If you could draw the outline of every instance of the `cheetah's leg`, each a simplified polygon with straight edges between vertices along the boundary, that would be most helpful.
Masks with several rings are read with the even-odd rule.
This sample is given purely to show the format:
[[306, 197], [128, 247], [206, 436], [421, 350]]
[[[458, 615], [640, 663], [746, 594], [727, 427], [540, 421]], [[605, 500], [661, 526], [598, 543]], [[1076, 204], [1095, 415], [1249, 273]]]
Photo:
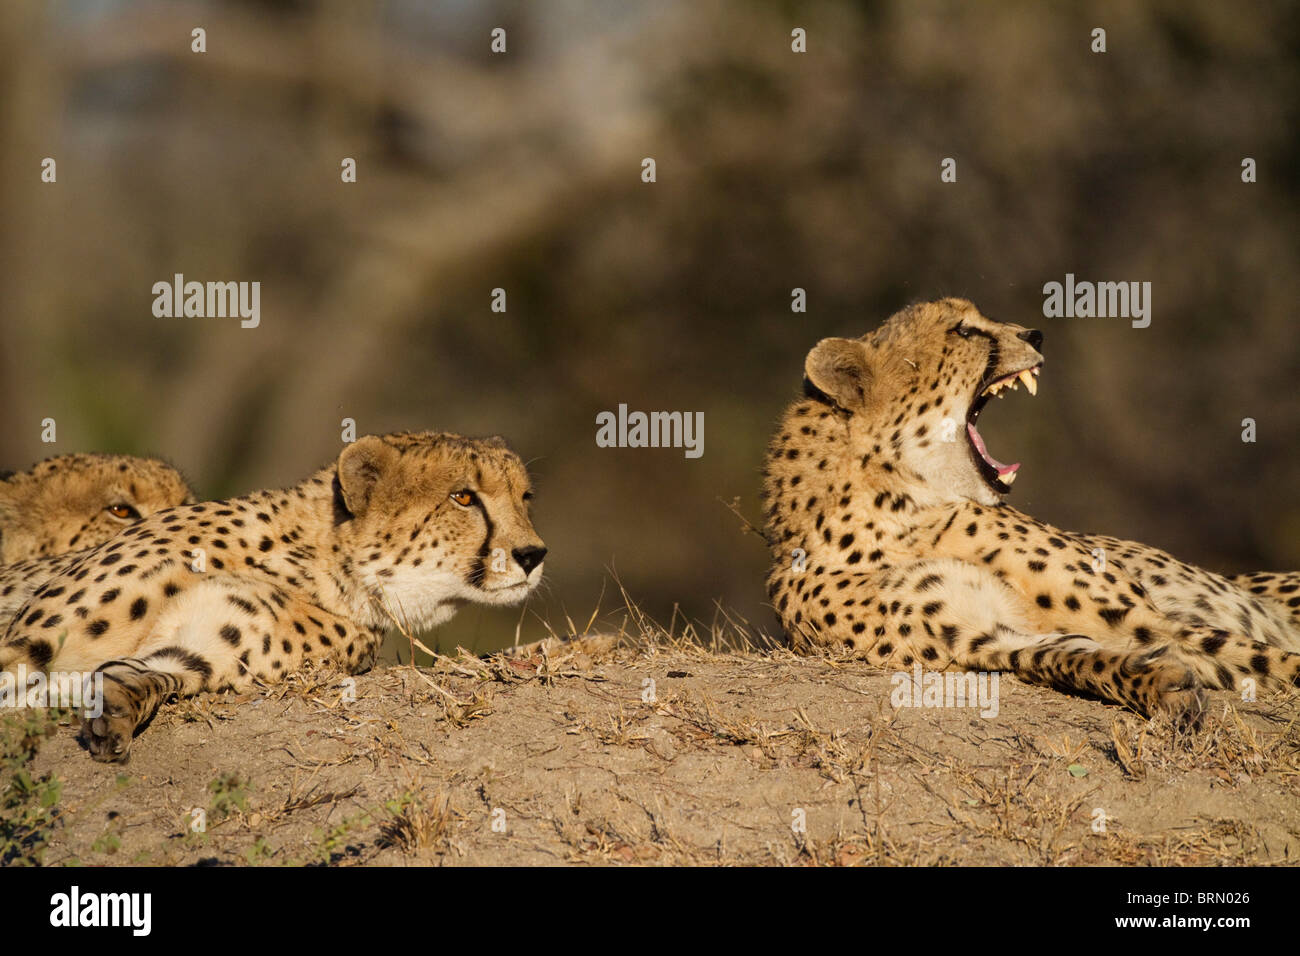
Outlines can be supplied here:
[[[102, 713], [83, 720], [80, 738], [96, 761], [122, 761], [128, 757], [132, 739], [168, 698], [224, 689], [249, 690], [258, 681], [276, 681], [298, 669], [305, 658], [332, 659], [353, 671], [367, 667], [379, 641], [377, 635], [307, 603], [293, 600], [274, 584], [214, 576], [187, 590], [185, 599], [164, 609], [132, 654], [103, 662], [95, 669], [103, 675]], [[80, 650], [75, 648], [62, 651], [50, 667], [58, 670]]]
[[1259, 597], [1282, 605], [1292, 622], [1300, 626], [1300, 572], [1256, 572], [1231, 576], [1226, 579], [1244, 590]]
[[[1093, 577], [1088, 597], [1101, 606], [1096, 615], [1106, 623], [1093, 636], [1106, 646], [1126, 650], [1149, 649], [1172, 644], [1181, 660], [1195, 671], [1200, 681], [1209, 688], [1231, 690], [1240, 687], [1240, 677], [1248, 677], [1269, 688], [1300, 686], [1300, 645], [1284, 630], [1278, 631], [1270, 620], [1252, 613], [1232, 599], [1213, 594], [1214, 602], [1204, 598], [1189, 606], [1187, 601], [1176, 602], [1157, 588], [1155, 594], [1135, 575], [1112, 565], [1105, 584]], [[1086, 624], [1091, 609], [1069, 615], [1058, 605], [1048, 613], [1053, 629], [1091, 631]], [[1199, 569], [1189, 569], [1207, 578], [1215, 577]]]
[[1205, 707], [1204, 691], [1181, 651], [1169, 645], [1143, 648], [1108, 647], [1082, 634], [1036, 633], [1025, 597], [985, 569], [955, 559], [937, 559], [872, 574], [848, 575], [849, 584], [842, 588], [835, 574], [794, 588], [799, 598], [782, 613], [788, 630], [816, 643], [838, 642], [881, 667], [911, 667], [914, 661], [931, 662], [933, 667], [1012, 672], [1027, 681], [1092, 695], [1129, 706], [1147, 715], [1166, 710], [1178, 721], [1194, 722]]
[[1066, 691], [1089, 693], [1108, 700], [1125, 704], [1148, 717], [1159, 711], [1167, 712], [1179, 726], [1194, 727], [1206, 709], [1207, 698], [1195, 670], [1177, 649], [1167, 644], [1143, 651], [1125, 651], [1104, 647], [1083, 635], [1054, 635], [1035, 637], [1000, 631], [992, 642], [972, 650], [967, 669], [1008, 670], [1030, 682], [1044, 684]]
[[1208, 687], [1227, 690], [1241, 689], [1242, 678], [1249, 678], [1267, 687], [1275, 688], [1289, 686], [1300, 687], [1300, 654], [1249, 639], [1237, 633], [1203, 626], [1179, 626], [1173, 636], [1184, 658], [1196, 671], [1200, 680]]

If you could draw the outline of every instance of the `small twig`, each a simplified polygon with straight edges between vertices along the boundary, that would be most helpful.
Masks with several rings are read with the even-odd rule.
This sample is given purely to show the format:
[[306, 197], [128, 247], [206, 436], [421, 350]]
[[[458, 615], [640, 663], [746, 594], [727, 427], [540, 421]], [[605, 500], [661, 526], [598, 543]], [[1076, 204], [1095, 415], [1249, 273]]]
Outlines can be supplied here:
[[729, 504], [718, 495], [717, 500], [741, 520], [743, 526], [742, 530], [754, 534], [770, 546], [771, 542], [765, 533], [750, 522], [739, 509], [740, 498], [736, 495]]

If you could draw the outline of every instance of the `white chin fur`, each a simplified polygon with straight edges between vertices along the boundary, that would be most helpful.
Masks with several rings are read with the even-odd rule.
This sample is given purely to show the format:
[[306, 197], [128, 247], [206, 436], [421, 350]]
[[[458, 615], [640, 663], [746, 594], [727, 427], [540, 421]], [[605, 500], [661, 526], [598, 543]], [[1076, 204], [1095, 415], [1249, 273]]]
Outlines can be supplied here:
[[455, 574], [439, 572], [431, 574], [412, 568], [399, 569], [390, 579], [377, 578], [367, 583], [388, 614], [373, 608], [374, 623], [390, 624], [395, 621], [420, 632], [435, 627], [451, 619], [462, 605], [467, 603], [501, 606], [518, 605], [529, 595], [540, 581], [543, 569], [539, 565], [527, 578], [519, 568], [513, 574], [503, 573], [490, 575], [490, 589], [472, 587]]
[[925, 476], [927, 493], [912, 492], [919, 505], [936, 505], [960, 499], [968, 499], [987, 506], [1000, 504], [1003, 498], [985, 482], [969, 459], [965, 448], [955, 444], [949, 445], [945, 443], [937, 450], [931, 449], [929, 454], [913, 457], [912, 463], [916, 470]]
[[445, 622], [453, 616], [461, 603], [474, 600], [469, 587], [457, 575], [440, 572], [420, 574], [420, 569], [402, 568], [388, 579], [376, 577], [366, 582], [369, 592], [375, 596], [375, 605], [369, 609], [374, 623], [408, 627], [414, 631], [423, 631]]
[[543, 573], [543, 565], [538, 565], [529, 575], [524, 575], [522, 569], [516, 567], [509, 573], [489, 574], [488, 586], [475, 591], [472, 600], [484, 604], [510, 606], [519, 604], [534, 590], [540, 581]]

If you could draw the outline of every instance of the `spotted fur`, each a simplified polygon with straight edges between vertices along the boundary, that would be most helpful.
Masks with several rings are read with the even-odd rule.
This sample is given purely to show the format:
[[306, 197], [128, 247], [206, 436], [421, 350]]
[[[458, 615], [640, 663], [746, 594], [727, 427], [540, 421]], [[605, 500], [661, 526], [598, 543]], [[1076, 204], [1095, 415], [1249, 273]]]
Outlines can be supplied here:
[[1128, 705], [1147, 715], [1165, 709], [1182, 722], [1195, 722], [1205, 704], [1204, 688], [1236, 688], [1248, 677], [1263, 687], [1300, 684], [1300, 628], [1296, 618], [1298, 575], [1262, 575], [1228, 578], [1182, 562], [1157, 548], [1109, 537], [1065, 532], [1003, 503], [1015, 470], [984, 458], [965, 427], [982, 409], [987, 389], [1034, 377], [1043, 361], [1040, 332], [986, 318], [966, 300], [949, 299], [907, 308], [861, 339], [823, 339], [805, 362], [805, 395], [789, 407], [768, 450], [764, 482], [765, 526], [774, 557], [767, 592], [794, 645], [835, 645], [882, 667], [1013, 671], [1024, 679]]
[[0, 566], [89, 548], [105, 542], [133, 522], [160, 510], [194, 500], [186, 481], [174, 467], [155, 459], [113, 454], [70, 454], [48, 458], [27, 471], [0, 476]]
[[105, 713], [82, 724], [81, 738], [96, 760], [125, 760], [134, 735], [166, 698], [209, 690], [246, 690], [295, 672], [307, 658], [333, 660], [353, 672], [369, 667], [391, 622], [419, 630], [447, 621], [464, 603], [515, 604], [539, 583], [545, 550], [528, 517], [529, 480], [521, 460], [499, 439], [472, 440], [449, 434], [404, 433], [363, 438], [346, 447], [335, 462], [294, 487], [164, 510], [78, 558], [37, 590], [0, 639], [0, 669], [35, 668], [61, 672], [104, 672]]
[[0, 477], [0, 631], [43, 581], [61, 572], [72, 560], [69, 555], [100, 545], [134, 523], [161, 510], [194, 500], [185, 479], [171, 466], [155, 459], [113, 454], [73, 454], [48, 458], [27, 471]]

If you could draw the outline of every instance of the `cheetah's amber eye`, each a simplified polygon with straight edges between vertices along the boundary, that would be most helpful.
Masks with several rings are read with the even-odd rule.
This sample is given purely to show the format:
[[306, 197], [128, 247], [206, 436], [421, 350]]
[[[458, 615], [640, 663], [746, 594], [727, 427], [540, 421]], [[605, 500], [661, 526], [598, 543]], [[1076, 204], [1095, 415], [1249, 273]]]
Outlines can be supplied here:
[[138, 511], [130, 505], [118, 503], [108, 506], [106, 510], [114, 517], [123, 520], [130, 519], [135, 520], [141, 517]]
[[450, 498], [457, 504], [463, 507], [468, 507], [474, 502], [474, 496], [472, 492], [468, 490], [462, 490], [451, 493]]

